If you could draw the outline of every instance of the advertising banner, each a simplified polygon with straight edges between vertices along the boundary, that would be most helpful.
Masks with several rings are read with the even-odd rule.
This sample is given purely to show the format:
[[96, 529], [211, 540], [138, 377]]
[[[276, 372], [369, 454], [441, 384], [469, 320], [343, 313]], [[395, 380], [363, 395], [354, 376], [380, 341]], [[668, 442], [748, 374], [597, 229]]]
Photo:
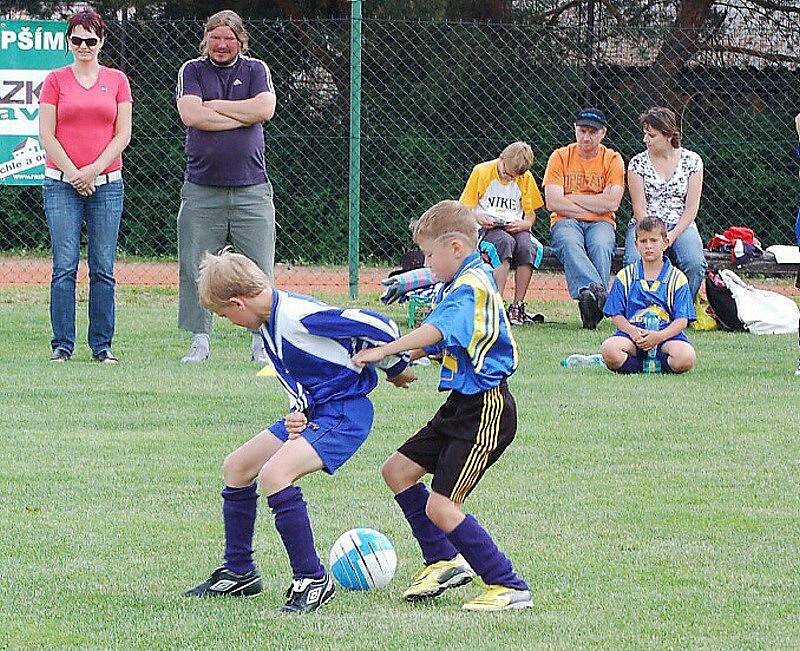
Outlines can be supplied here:
[[39, 142], [38, 135], [39, 96], [44, 78], [50, 70], [64, 66], [71, 62], [65, 40], [66, 22], [60, 21], [6, 20], [0, 22], [0, 185], [39, 185], [43, 180], [45, 153]]

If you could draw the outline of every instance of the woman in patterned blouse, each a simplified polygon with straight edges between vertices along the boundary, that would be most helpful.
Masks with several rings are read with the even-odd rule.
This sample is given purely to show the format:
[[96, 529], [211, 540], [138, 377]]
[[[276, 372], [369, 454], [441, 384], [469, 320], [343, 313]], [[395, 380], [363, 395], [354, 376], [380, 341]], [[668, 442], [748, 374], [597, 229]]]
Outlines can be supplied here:
[[668, 231], [669, 248], [667, 252], [673, 263], [686, 274], [694, 298], [705, 276], [707, 265], [704, 254], [703, 243], [696, 225], [696, 221], [703, 185], [703, 163], [699, 154], [681, 147], [681, 137], [675, 113], [668, 108], [654, 107], [642, 114], [639, 119], [644, 134], [643, 141], [647, 149], [633, 157], [628, 166], [628, 185], [633, 207], [633, 216], [626, 235], [625, 265], [637, 260], [639, 256], [635, 246], [635, 223], [646, 216], [657, 218], [665, 223]]

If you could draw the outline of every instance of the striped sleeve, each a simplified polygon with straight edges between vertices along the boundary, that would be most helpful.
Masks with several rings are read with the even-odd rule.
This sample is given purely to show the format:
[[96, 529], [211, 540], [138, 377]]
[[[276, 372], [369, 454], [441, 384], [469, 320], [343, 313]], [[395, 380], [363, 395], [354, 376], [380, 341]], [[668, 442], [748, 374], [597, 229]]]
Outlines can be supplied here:
[[251, 78], [250, 91], [253, 97], [260, 93], [264, 92], [275, 93], [270, 70], [266, 63], [262, 60], [248, 57], [242, 57], [247, 59], [250, 63]]
[[176, 92], [176, 100], [186, 95], [190, 95], [197, 96], [202, 98], [202, 91], [199, 78], [194, 63], [197, 59], [193, 59], [185, 62], [181, 67], [178, 73]]
[[686, 276], [679, 269], [673, 269], [668, 284], [667, 294], [668, 298], [668, 306], [671, 320], [675, 320], [679, 318], [685, 318], [690, 322], [695, 321], [697, 317], [694, 302]]
[[609, 317], [618, 315], [627, 316], [627, 300], [631, 282], [632, 270], [630, 266], [620, 270], [616, 276], [604, 306], [603, 313]]
[[[310, 334], [333, 339], [357, 339], [362, 343], [356, 346], [357, 351], [365, 346], [373, 347], [396, 340], [400, 335], [398, 326], [390, 319], [378, 313], [366, 310], [331, 308], [314, 312], [300, 319], [301, 323]], [[389, 356], [376, 366], [392, 377], [403, 371], [408, 365], [408, 354]]]
[[476, 372], [480, 372], [483, 368], [488, 353], [500, 336], [502, 308], [499, 296], [489, 284], [485, 275], [468, 272], [459, 277], [454, 288], [428, 316], [424, 322], [434, 326], [442, 333], [444, 344], [449, 347], [458, 346], [466, 350]]

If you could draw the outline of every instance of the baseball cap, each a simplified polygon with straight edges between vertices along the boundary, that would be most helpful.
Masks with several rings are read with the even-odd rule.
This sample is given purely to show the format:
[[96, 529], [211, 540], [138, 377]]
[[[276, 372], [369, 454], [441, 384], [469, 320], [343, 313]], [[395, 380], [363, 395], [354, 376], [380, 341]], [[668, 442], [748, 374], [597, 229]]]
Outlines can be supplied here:
[[599, 109], [593, 108], [584, 108], [575, 115], [575, 126], [587, 126], [598, 129], [605, 128], [607, 124], [605, 116]]

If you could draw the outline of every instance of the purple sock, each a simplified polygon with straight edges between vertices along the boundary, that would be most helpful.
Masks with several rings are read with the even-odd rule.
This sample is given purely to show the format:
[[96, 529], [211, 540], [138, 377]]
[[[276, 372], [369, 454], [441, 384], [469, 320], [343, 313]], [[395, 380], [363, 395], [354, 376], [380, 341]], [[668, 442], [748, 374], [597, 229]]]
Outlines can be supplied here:
[[418, 483], [394, 496], [396, 501], [400, 507], [411, 528], [412, 532], [420, 547], [426, 564], [431, 564], [435, 562], [454, 558], [458, 553], [443, 531], [433, 524], [425, 512], [426, 505], [429, 497], [429, 493], [424, 483]]
[[465, 518], [448, 536], [451, 542], [473, 569], [487, 585], [499, 585], [520, 590], [529, 590], [528, 585], [514, 572], [511, 562], [499, 549], [488, 533], [473, 516], [467, 514]]
[[225, 534], [224, 566], [230, 571], [241, 574], [248, 573], [256, 568], [252, 558], [252, 544], [256, 514], [256, 509], [258, 496], [255, 482], [249, 486], [238, 488], [226, 486], [221, 493], [223, 500], [223, 515]]
[[672, 374], [675, 372], [671, 367], [668, 362], [669, 355], [660, 351], [659, 350], [657, 357], [660, 363], [662, 373]]
[[315, 551], [313, 535], [305, 503], [302, 498], [302, 492], [298, 486], [290, 486], [268, 497], [267, 501], [275, 517], [275, 526], [280, 535], [289, 558], [293, 573], [294, 579], [309, 578], [321, 578], [324, 574], [324, 569]]
[[627, 354], [626, 359], [622, 366], [613, 371], [619, 374], [630, 374], [643, 372], [643, 361], [637, 357]]

